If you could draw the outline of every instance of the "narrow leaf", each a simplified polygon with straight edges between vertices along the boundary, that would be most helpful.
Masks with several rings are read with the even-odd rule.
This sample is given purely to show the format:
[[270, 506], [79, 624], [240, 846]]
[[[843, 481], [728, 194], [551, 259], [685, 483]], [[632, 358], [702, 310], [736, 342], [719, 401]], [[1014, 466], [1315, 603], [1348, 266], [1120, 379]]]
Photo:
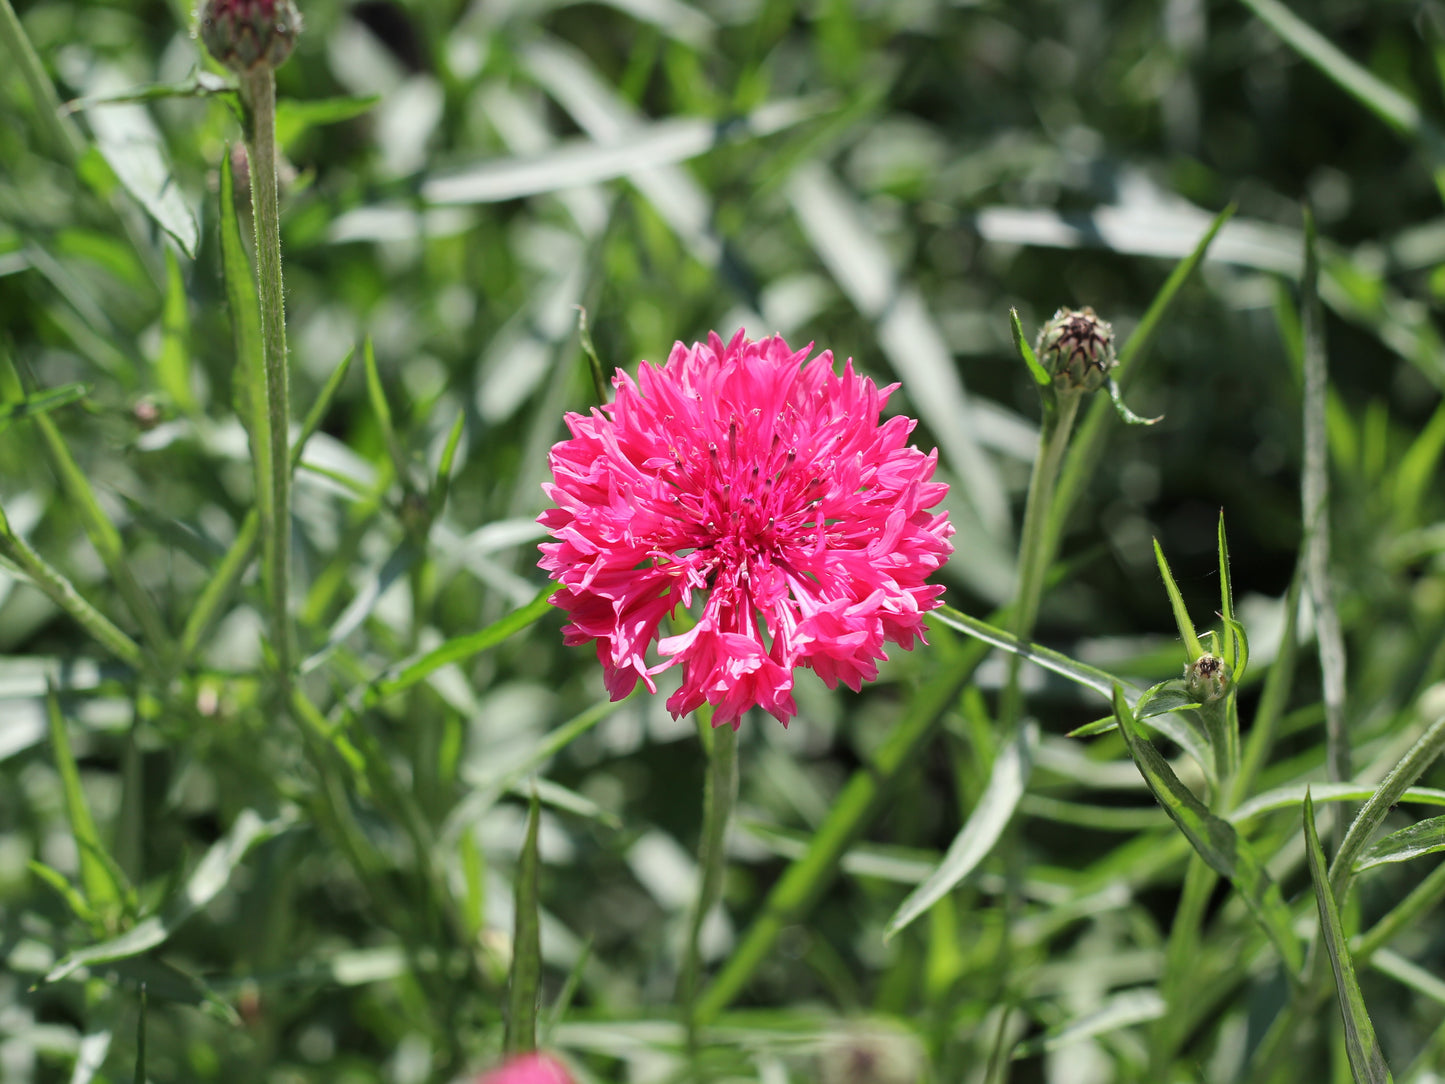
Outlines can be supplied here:
[[391, 412], [379, 374], [372, 341], [368, 335], [363, 346], [367, 392], [372, 409], [382, 433], [385, 445], [396, 472], [397, 479], [406, 487], [408, 476], [406, 460], [395, 430]]
[[1039, 735], [1036, 725], [1028, 724], [997, 754], [986, 789], [934, 873], [904, 900], [886, 925], [883, 936], [890, 939], [965, 879], [988, 855], [1011, 819], [1016, 807], [1026, 788]]
[[378, 94], [352, 97], [337, 97], [308, 100], [282, 99], [276, 104], [276, 139], [280, 146], [287, 147], [308, 128], [340, 122], [360, 116], [371, 110], [381, 98]]
[[549, 584], [529, 603], [479, 631], [454, 638], [402, 665], [394, 676], [381, 678], [369, 688], [364, 698], [364, 705], [369, 706], [413, 686], [440, 668], [463, 660], [497, 645], [551, 612], [553, 608], [550, 599], [556, 588]]
[[1364, 851], [1354, 864], [1355, 873], [1384, 864], [1402, 862], [1445, 849], [1445, 817], [1436, 817], [1421, 821], [1386, 836]]
[[1131, 754], [1151, 791], [1197, 852], [1211, 868], [1234, 884], [1251, 913], [1276, 947], [1291, 977], [1297, 976], [1304, 961], [1301, 946], [1293, 931], [1290, 912], [1279, 890], [1254, 851], [1229, 822], [1211, 814], [1197, 796], [1180, 781], [1162, 755], [1141, 732], [1121, 690], [1114, 691], [1115, 713]]
[[[269, 444], [257, 438], [260, 412], [265, 404], [264, 361], [259, 300], [244, 242], [236, 202], [229, 147], [221, 156], [219, 204], [220, 208], [219, 231], [223, 277], [231, 321], [236, 363], [233, 384], [238, 411], [251, 436], [253, 457], [258, 460], [258, 477], [269, 477]], [[269, 487], [261, 487], [257, 502], [269, 502]]]
[[1316, 827], [1312, 800], [1307, 792], [1303, 808], [1303, 818], [1309, 867], [1319, 912], [1322, 937], [1331, 962], [1345, 1030], [1346, 1049], [1356, 1084], [1386, 1084], [1393, 1079], [1382, 1055], [1355, 973], [1336, 900], [1326, 868], [1325, 858]]
[[1137, 414], [1129, 408], [1123, 399], [1121, 390], [1117, 381], [1112, 377], [1107, 380], [1106, 386], [1112, 403], [1119, 418], [1128, 425], [1145, 426], [1152, 426], [1163, 420], [1163, 415], [1147, 418]]
[[156, 366], [156, 377], [161, 388], [176, 407], [188, 414], [193, 414], [197, 409], [191, 387], [190, 326], [187, 295], [179, 261], [171, 248], [166, 247], [166, 293], [162, 317], [162, 340]]
[[459, 413], [450, 431], [439, 462], [433, 486], [430, 504], [433, 517], [444, 509], [449, 490], [456, 457], [465, 425], [465, 413]]
[[148, 998], [146, 984], [142, 983], [140, 988], [138, 1012], [136, 1044], [137, 1052], [133, 1080], [134, 1084], [146, 1084], [146, 1033]]
[[0, 404], [0, 431], [13, 421], [49, 412], [84, 398], [89, 390], [85, 384], [72, 383]]
[[515, 912], [512, 962], [508, 990], [504, 1050], [508, 1053], [535, 1050], [541, 973], [540, 927], [538, 892], [539, 855], [538, 840], [540, 804], [535, 794], [531, 802], [524, 843], [515, 880]]
[[[1221, 509], [1218, 521], [1217, 536], [1221, 602], [1220, 615], [1225, 625], [1225, 629], [1222, 658], [1231, 668], [1235, 668], [1237, 657], [1235, 640], [1230, 636], [1231, 625], [1234, 621], [1233, 594], [1230, 563], [1223, 509]], [[1236, 670], [1235, 677], [1236, 683], [1241, 675]]]
[[1342, 892], [1352, 874], [1355, 860], [1389, 812], [1406, 791], [1445, 750], [1445, 715], [1441, 715], [1388, 774], [1357, 814], [1331, 864], [1331, 879], [1337, 893]]
[[97, 147], [123, 186], [143, 208], [177, 243], [188, 257], [195, 258], [199, 237], [196, 220], [165, 159], [163, 138], [143, 106], [132, 104], [115, 106], [89, 111], [88, 118]]
[[57, 870], [37, 860], [31, 860], [27, 863], [29, 869], [55, 891], [65, 902], [75, 916], [83, 922], [93, 927], [99, 924], [99, 917], [86, 901], [84, 897], [65, 876]]
[[212, 900], [227, 884], [235, 870], [254, 846], [290, 828], [295, 822], [294, 814], [285, 814], [265, 821], [253, 810], [245, 809], [237, 818], [230, 831], [212, 846], [182, 888], [166, 905], [161, 913], [147, 918], [122, 935], [69, 954], [47, 974], [44, 981], [55, 982], [86, 966], [119, 960], [138, 955], [164, 943], [180, 925]]
[[[1368, 785], [1348, 783], [1341, 784], [1315, 783], [1311, 784], [1296, 784], [1265, 792], [1243, 803], [1228, 813], [1227, 819], [1236, 824], [1244, 824], [1264, 814], [1293, 808], [1302, 804], [1307, 790], [1311, 788], [1314, 802], [1353, 802], [1371, 799], [1378, 788]], [[1445, 790], [1423, 787], [1409, 787], [1396, 797], [1395, 801], [1415, 803], [1432, 806], [1445, 806]]]
[[1179, 590], [1157, 538], [1153, 540], [1157, 564], [1163, 579], [1177, 626], [1188, 657], [1187, 661], [1192, 663], [1205, 653], [1201, 645]]
[[1050, 375], [1038, 360], [1024, 334], [1020, 319], [1016, 308], [1010, 308], [1011, 334], [1015, 348], [1028, 368], [1036, 383], [1041, 386], [1048, 386], [1051, 382]]
[[1014, 1050], [1013, 1058], [1033, 1057], [1078, 1042], [1114, 1032], [1127, 1027], [1161, 1018], [1167, 1012], [1167, 1005], [1155, 987], [1125, 990], [1111, 997], [1101, 1006], [1060, 1026], [1052, 1028], [1043, 1035], [1020, 1044]]
[[114, 921], [121, 913], [126, 890], [115, 879], [114, 864], [106, 861], [108, 854], [98, 834], [80, 778], [58, 699], [53, 690], [47, 690], [46, 703], [53, 754], [62, 782], [67, 814], [79, 856], [81, 882], [87, 905], [104, 920]]

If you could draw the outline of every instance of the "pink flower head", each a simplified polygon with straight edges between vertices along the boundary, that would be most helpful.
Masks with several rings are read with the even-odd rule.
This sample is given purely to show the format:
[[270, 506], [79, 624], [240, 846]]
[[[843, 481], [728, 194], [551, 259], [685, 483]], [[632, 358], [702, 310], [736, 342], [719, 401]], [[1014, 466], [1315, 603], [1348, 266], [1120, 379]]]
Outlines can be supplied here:
[[[556, 482], [543, 486], [555, 506], [538, 517], [555, 540], [541, 544], [541, 567], [562, 585], [552, 599], [571, 616], [563, 635], [570, 646], [594, 640], [612, 699], [629, 695], [639, 678], [655, 693], [654, 673], [680, 663], [683, 683], [666, 704], [676, 717], [708, 703], [715, 707], [713, 725], [733, 724], [755, 704], [786, 724], [796, 712], [792, 689], [794, 667], [812, 667], [831, 688], [875, 679], [885, 640], [908, 648], [924, 633], [923, 614], [937, 606], [943, 587], [925, 583], [952, 551], [947, 513], [933, 511], [948, 487], [932, 480], [937, 458], [905, 443], [916, 422], [906, 417], [879, 418], [890, 391], [855, 373], [850, 360], [837, 375], [830, 350], [803, 364], [812, 347], [794, 353], [780, 337], [751, 342], [739, 331], [726, 346], [716, 334], [689, 348], [678, 342], [663, 367], [643, 361], [637, 382], [618, 370], [615, 401], [586, 415], [567, 414], [571, 438], [554, 445], [549, 458]], [[690, 630], [657, 640], [662, 662], [650, 666], [645, 657], [664, 616], [706, 594]]]
[[476, 1084], [572, 1084], [572, 1079], [563, 1066], [553, 1058], [541, 1053], [528, 1053], [515, 1057], [496, 1069], [484, 1074], [477, 1080]]

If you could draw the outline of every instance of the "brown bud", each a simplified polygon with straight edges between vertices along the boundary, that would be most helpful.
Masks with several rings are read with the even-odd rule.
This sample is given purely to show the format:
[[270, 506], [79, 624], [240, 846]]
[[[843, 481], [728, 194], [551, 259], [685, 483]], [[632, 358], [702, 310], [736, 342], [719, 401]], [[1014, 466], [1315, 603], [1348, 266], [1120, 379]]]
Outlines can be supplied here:
[[293, 0], [202, 0], [198, 13], [198, 33], [208, 51], [222, 64], [240, 73], [248, 73], [262, 66], [279, 67], [291, 53], [296, 37], [302, 28], [302, 18]]

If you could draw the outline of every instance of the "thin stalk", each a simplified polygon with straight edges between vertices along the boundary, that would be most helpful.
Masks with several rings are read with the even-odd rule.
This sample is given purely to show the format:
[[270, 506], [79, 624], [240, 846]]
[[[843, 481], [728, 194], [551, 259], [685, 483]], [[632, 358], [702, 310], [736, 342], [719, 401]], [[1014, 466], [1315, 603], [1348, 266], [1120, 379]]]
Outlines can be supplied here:
[[12, 531], [8, 522], [0, 510], [0, 555], [11, 561], [44, 593], [75, 620], [115, 657], [138, 672], [145, 670], [145, 656], [138, 644], [84, 598], [70, 581], [50, 565], [23, 539]]
[[[1044, 580], [1053, 556], [1048, 530], [1048, 516], [1064, 456], [1082, 396], [1078, 393], [1060, 392], [1052, 406], [1046, 409], [1040, 434], [1039, 449], [1030, 478], [1021, 536], [1017, 601], [1014, 607], [1013, 630], [1020, 640], [1031, 639], [1042, 594]], [[1021, 711], [1020, 680], [1021, 658], [1014, 653], [1010, 658], [1007, 683], [1001, 705], [1000, 720], [1005, 734], [1011, 733]]]
[[276, 107], [274, 71], [265, 64], [242, 77], [242, 87], [249, 109], [248, 144], [264, 359], [266, 405], [259, 417], [269, 449], [270, 479], [257, 478], [258, 487], [269, 487], [269, 522], [262, 522], [263, 562], [269, 604], [271, 637], [283, 688], [289, 687], [292, 662], [292, 644], [289, 611], [290, 514], [289, 383], [280, 246], [277, 154], [275, 126]]
[[699, 892], [690, 920], [685, 958], [679, 982], [679, 994], [686, 1016], [689, 1051], [695, 1054], [698, 1048], [699, 1014], [697, 1010], [699, 982], [701, 971], [701, 933], [706, 918], [720, 898], [726, 863], [725, 845], [727, 829], [738, 789], [737, 734], [729, 724], [713, 729], [704, 797], [704, 815], [699, 857]]
[[71, 162], [76, 161], [84, 150], [85, 142], [73, 121], [61, 112], [61, 103], [47, 74], [9, 0], [0, 0], [0, 42], [11, 55], [31, 97], [37, 115], [54, 149]]

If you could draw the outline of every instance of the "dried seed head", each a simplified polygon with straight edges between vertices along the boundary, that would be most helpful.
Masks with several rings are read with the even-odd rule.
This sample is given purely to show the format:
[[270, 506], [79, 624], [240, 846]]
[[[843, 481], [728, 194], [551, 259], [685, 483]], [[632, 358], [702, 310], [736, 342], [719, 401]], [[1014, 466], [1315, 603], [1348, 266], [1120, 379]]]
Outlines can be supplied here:
[[1229, 666], [1219, 657], [1206, 652], [1185, 667], [1184, 678], [1189, 695], [1197, 698], [1200, 703], [1209, 703], [1225, 696], [1231, 684], [1232, 678]]
[[1111, 370], [1116, 364], [1112, 326], [1098, 317], [1089, 306], [1077, 311], [1061, 307], [1040, 332], [1036, 353], [1039, 361], [1052, 376], [1055, 387], [1061, 390], [1094, 391], [1105, 383]]
[[263, 66], [278, 67], [288, 58], [302, 26], [301, 16], [293, 0], [202, 0], [198, 12], [198, 33], [206, 48], [219, 61], [236, 72], [247, 73]]

